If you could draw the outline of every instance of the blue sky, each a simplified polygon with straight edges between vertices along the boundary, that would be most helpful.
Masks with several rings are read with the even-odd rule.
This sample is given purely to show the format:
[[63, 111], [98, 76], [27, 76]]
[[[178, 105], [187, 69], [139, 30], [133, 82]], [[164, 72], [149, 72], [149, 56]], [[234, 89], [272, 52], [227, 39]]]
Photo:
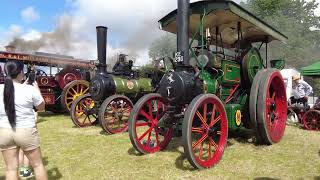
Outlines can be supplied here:
[[[15, 24], [19, 25], [27, 29], [37, 29], [41, 31], [49, 31], [53, 29], [55, 20], [58, 15], [65, 11], [68, 11], [67, 3], [63, 0], [7, 0], [2, 0], [1, 5], [2, 7], [0, 12], [1, 22], [0, 26], [3, 28], [9, 27], [10, 25]], [[33, 7], [35, 11], [39, 14], [40, 18], [39, 19], [29, 23], [24, 21], [21, 15], [21, 12], [28, 7]]]

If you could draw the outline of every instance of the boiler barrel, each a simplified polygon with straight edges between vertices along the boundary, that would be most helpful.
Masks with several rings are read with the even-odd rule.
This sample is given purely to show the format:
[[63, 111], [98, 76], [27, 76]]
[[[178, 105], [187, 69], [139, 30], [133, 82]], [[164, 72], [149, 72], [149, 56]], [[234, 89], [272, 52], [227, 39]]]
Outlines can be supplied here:
[[119, 94], [134, 94], [136, 95], [143, 92], [145, 93], [152, 92], [153, 89], [151, 83], [151, 79], [146, 78], [132, 79], [126, 79], [114, 76], [113, 77], [116, 88], [116, 93]]

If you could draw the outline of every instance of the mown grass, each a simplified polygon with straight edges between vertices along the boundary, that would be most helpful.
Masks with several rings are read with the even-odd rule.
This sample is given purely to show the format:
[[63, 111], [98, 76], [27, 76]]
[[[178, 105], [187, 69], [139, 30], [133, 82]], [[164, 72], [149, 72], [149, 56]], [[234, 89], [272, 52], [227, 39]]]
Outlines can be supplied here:
[[[220, 179], [256, 179], [263, 178], [286, 179], [320, 179], [320, 132], [312, 132], [301, 129], [297, 127], [287, 126], [284, 138], [280, 143], [270, 146], [258, 146], [248, 142], [246, 138], [233, 138], [229, 139], [228, 146], [221, 161], [216, 167], [206, 170], [196, 170], [189, 164], [184, 155], [180, 137], [173, 139], [169, 146], [165, 151], [154, 154], [139, 156], [132, 146], [129, 139], [128, 133], [112, 135], [106, 135], [99, 126], [82, 129], [75, 128], [68, 116], [60, 115], [41, 115], [38, 123], [41, 139], [41, 146], [44, 157], [44, 161], [49, 174], [50, 179], [120, 179]], [[4, 179], [4, 163], [1, 155], [0, 172], [0, 179]]]

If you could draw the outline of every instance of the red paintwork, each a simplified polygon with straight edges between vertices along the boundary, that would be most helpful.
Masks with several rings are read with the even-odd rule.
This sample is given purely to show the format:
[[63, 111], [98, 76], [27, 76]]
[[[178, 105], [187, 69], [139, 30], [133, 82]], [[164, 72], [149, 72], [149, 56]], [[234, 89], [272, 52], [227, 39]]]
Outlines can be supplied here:
[[[269, 138], [275, 143], [280, 142], [280, 141], [283, 136], [285, 130], [287, 117], [287, 110], [286, 93], [284, 87], [284, 82], [280, 73], [281, 72], [274, 72], [269, 79], [268, 85], [268, 89], [266, 97], [266, 115], [265, 113], [266, 119], [266, 125], [268, 133]], [[273, 110], [271, 106], [275, 104], [276, 106], [277, 107]]]
[[237, 84], [232, 90], [227, 98], [226, 97], [225, 104], [226, 104], [231, 100], [233, 95], [240, 85], [241, 84]]
[[[194, 114], [191, 133], [192, 142], [196, 142], [192, 144], [193, 152], [194, 157], [198, 164], [205, 168], [211, 167], [218, 163], [222, 157], [224, 150], [226, 146], [228, 133], [228, 128], [226, 116], [223, 105], [217, 101], [218, 99], [209, 98], [205, 100], [197, 108], [197, 112]], [[215, 127], [216, 135], [217, 139], [212, 138], [213, 136], [209, 134], [209, 130]], [[196, 134], [200, 134], [201, 138], [195, 140]], [[208, 117], [209, 111], [212, 112], [210, 117]], [[209, 155], [205, 158], [204, 155]], [[212, 109], [207, 108], [210, 106]]]
[[[114, 134], [121, 133], [119, 132], [124, 132], [128, 130], [128, 125], [127, 121], [124, 121], [119, 118], [116, 120], [117, 119], [113, 119], [113, 121], [109, 121], [105, 123], [107, 123], [107, 128], [109, 133]], [[119, 112], [124, 111], [121, 109], [126, 109], [127, 112], [130, 112], [132, 108], [132, 103], [127, 100], [127, 99], [119, 97], [119, 98], [114, 99], [109, 105], [108, 107], [111, 107], [113, 112]]]
[[69, 83], [75, 80], [80, 80], [82, 79], [81, 74], [76, 71], [73, 71], [75, 70], [68, 68], [64, 68], [66, 69], [61, 70], [58, 74], [57, 73], [55, 78], [58, 83], [59, 87], [62, 89]]
[[[160, 128], [157, 124], [164, 114], [167, 105], [161, 97], [151, 97], [146, 103], [141, 106], [139, 110], [139, 114], [134, 121], [134, 132], [136, 136], [135, 142], [136, 141], [138, 146], [145, 152], [150, 153], [154, 153], [161, 150], [165, 148], [171, 139], [173, 135], [173, 129], [166, 129]], [[157, 102], [157, 110], [156, 114], [153, 114], [152, 102]], [[142, 119], [146, 120], [142, 122], [137, 120], [142, 120]], [[153, 143], [153, 146], [151, 147], [150, 143]]]

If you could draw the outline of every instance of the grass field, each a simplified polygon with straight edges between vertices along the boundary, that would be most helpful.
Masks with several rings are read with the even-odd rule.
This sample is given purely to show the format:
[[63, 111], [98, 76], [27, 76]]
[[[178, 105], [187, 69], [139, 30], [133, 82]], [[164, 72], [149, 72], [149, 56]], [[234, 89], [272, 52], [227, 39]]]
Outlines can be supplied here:
[[[199, 171], [192, 168], [184, 156], [180, 137], [173, 139], [169, 146], [165, 151], [154, 154], [139, 156], [132, 147], [129, 138], [128, 133], [113, 135], [106, 135], [99, 126], [82, 129], [75, 128], [68, 116], [58, 115], [41, 115], [38, 123], [41, 139], [41, 146], [44, 157], [44, 161], [49, 175], [49, 179], [74, 179], [78, 180], [97, 179], [207, 179], [259, 179], [263, 178], [276, 179], [320, 179], [320, 132], [312, 132], [303, 130], [297, 127], [287, 126], [284, 138], [280, 143], [272, 146], [256, 146], [252, 143], [248, 142], [246, 137], [238, 139], [234, 138], [229, 139], [228, 146], [224, 154], [223, 158], [217, 166], [211, 169]], [[0, 179], [4, 179], [4, 163], [1, 155], [0, 160]]]

